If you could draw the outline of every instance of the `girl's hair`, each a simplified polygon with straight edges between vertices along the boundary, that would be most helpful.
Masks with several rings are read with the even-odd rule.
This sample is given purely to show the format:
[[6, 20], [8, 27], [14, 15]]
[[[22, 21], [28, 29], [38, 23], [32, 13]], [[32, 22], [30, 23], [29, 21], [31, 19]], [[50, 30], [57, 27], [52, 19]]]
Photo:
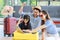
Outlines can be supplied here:
[[27, 19], [28, 20], [27, 24], [29, 24], [30, 20], [30, 16], [28, 15], [24, 15], [23, 19]]
[[46, 15], [46, 19], [50, 19], [50, 17], [48, 13], [44, 10], [40, 11], [45, 15]]

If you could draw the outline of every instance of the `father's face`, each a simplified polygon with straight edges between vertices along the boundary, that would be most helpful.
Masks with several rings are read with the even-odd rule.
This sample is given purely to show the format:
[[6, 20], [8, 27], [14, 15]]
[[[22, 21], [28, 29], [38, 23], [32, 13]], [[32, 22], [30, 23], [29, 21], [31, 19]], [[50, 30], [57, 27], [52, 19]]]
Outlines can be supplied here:
[[34, 11], [33, 9], [33, 14], [37, 16], [39, 15], [39, 11], [35, 9]]

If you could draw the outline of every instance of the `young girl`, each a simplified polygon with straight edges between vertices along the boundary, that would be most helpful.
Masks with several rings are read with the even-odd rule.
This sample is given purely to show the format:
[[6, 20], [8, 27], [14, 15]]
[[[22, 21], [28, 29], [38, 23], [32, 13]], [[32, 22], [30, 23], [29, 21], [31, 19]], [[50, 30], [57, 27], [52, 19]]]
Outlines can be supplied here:
[[30, 16], [28, 15], [24, 15], [23, 20], [24, 21], [20, 22], [21, 21], [20, 19], [17, 25], [19, 26], [19, 30], [20, 29], [24, 32], [30, 32], [32, 28], [31, 27], [30, 20]]
[[[57, 40], [59, 36], [58, 34], [58, 30], [57, 32], [56, 26], [50, 18], [46, 11], [44, 11], [44, 10], [40, 12], [40, 16], [41, 18], [45, 23], [39, 27], [33, 30], [35, 30], [36, 31], [40, 29], [41, 29], [41, 30], [45, 28], [45, 30], [47, 37], [53, 37]], [[44, 33], [44, 35], [45, 35], [45, 34]], [[43, 39], [43, 38], [42, 37], [42, 39]], [[52, 39], [51, 38], [51, 40], [52, 40]]]

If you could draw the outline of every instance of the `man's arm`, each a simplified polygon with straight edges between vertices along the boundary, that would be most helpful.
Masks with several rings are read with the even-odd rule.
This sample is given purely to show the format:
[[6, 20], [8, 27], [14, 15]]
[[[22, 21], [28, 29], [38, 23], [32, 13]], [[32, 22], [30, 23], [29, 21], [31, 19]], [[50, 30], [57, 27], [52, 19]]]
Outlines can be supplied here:
[[26, 2], [23, 2], [21, 7], [19, 11], [21, 14], [23, 12], [23, 8], [26, 4]]

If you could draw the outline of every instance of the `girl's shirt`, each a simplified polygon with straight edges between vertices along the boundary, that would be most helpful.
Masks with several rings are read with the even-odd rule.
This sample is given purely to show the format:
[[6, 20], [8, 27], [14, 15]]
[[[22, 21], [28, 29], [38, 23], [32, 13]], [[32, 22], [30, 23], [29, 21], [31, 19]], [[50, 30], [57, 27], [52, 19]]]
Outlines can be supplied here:
[[56, 26], [51, 20], [47, 20], [45, 23], [46, 27], [46, 32], [50, 34], [54, 34], [58, 33], [56, 27]]
[[28, 25], [23, 24], [25, 23], [20, 23], [19, 25], [19, 29], [20, 28], [23, 30], [28, 30], [26, 29], [32, 30], [30, 22]]

